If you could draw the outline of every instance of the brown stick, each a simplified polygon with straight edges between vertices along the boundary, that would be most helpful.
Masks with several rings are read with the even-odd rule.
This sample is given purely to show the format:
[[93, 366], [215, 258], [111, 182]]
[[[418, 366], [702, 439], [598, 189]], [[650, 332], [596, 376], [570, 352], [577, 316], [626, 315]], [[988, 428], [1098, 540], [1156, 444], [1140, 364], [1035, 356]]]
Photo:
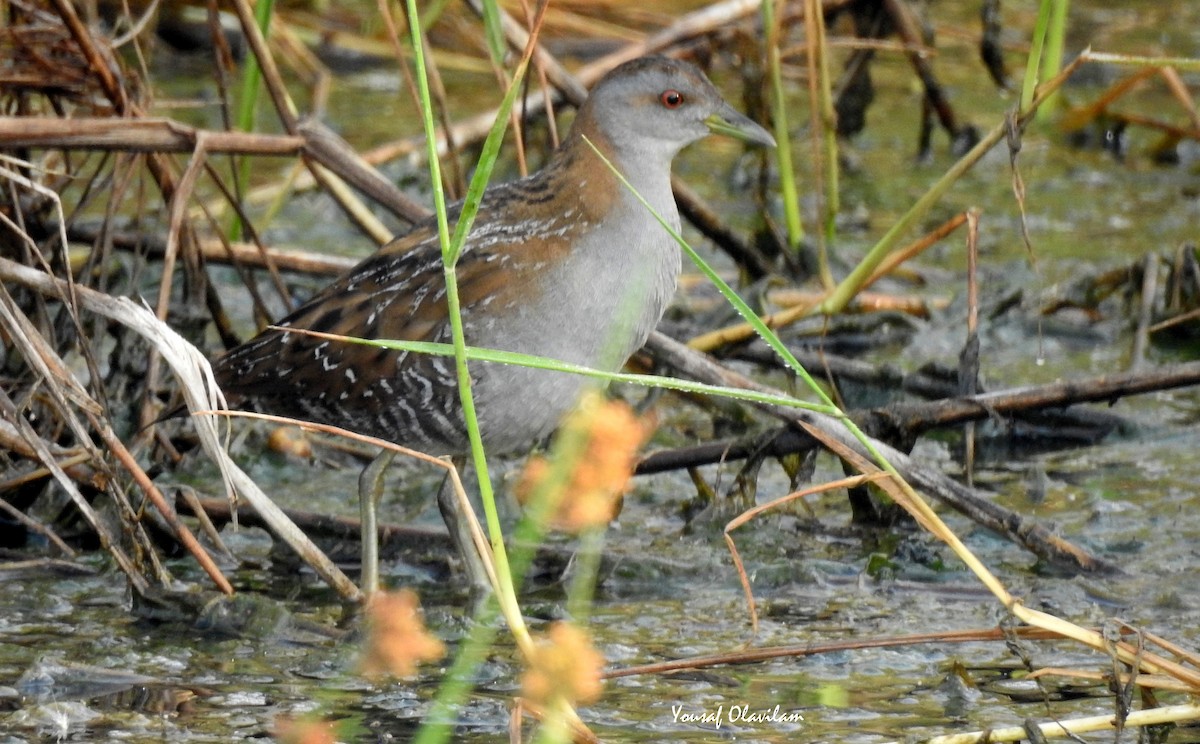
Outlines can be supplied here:
[[[31, 518], [20, 510], [10, 504], [4, 499], [0, 497], [0, 512], [7, 514], [10, 518], [24, 526], [29, 532], [41, 535], [51, 543], [64, 555], [71, 558], [76, 557], [76, 552], [68, 546], [54, 530]], [[45, 468], [46, 473], [50, 471]]]
[[1128, 372], [1021, 388], [1016, 388], [940, 401], [935, 404], [901, 404], [882, 409], [881, 414], [914, 431], [920, 431], [985, 418], [992, 415], [1047, 408], [1056, 408], [1084, 402], [1102, 402], [1113, 403], [1122, 397], [1200, 384], [1200, 362], [1188, 362], [1143, 372]]
[[119, 119], [103, 117], [83, 117], [67, 119], [43, 116], [0, 117], [0, 148], [49, 148], [141, 152], [193, 152], [203, 134], [208, 152], [216, 153], [273, 156], [293, 156], [300, 153], [305, 143], [303, 136], [269, 135], [217, 130], [202, 130], [170, 119], [158, 118]]
[[179, 520], [177, 515], [167, 502], [162, 493], [111, 429], [106, 422], [94, 417], [93, 424], [106, 444], [130, 474], [172, 530], [183, 547], [189, 552], [222, 593], [232, 595], [234, 591], [231, 585], [208, 553], [199, 543], [188, 527]]
[[[360, 540], [361, 526], [358, 519], [334, 516], [323, 513], [292, 509], [283, 509], [284, 513], [310, 537], [334, 539], [340, 541]], [[380, 524], [380, 545], [385, 546], [395, 543], [424, 550], [437, 555], [449, 555], [452, 547], [448, 533], [442, 530], [391, 524]], [[194, 504], [181, 498], [176, 499], [176, 508], [183, 512], [195, 514], [195, 506], [199, 506], [208, 517], [219, 523], [226, 523], [234, 520], [235, 516], [228, 499], [197, 498]], [[259, 514], [249, 506], [239, 505], [236, 511], [236, 519], [239, 524], [269, 528]]]
[[1060, 634], [1033, 627], [1018, 627], [944, 632], [837, 642], [825, 644], [756, 648], [735, 652], [694, 657], [607, 670], [602, 676], [607, 679], [648, 674], [657, 674], [725, 665], [755, 663], [781, 658], [801, 657], [869, 648], [881, 648], [929, 643], [961, 643], [985, 641], [1007, 642], [1014, 636], [1028, 640], [1061, 640]]
[[[960, 128], [953, 110], [945, 93], [934, 75], [929, 61], [920, 53], [913, 51], [906, 52], [910, 62], [922, 83], [929, 106], [935, 111], [943, 127], [952, 138], [958, 136]], [[920, 47], [924, 42], [923, 34], [911, 8], [905, 3], [895, 0], [884, 0], [884, 7], [895, 25], [896, 32], [907, 45], [914, 48]]]
[[[98, 80], [105, 94], [121, 117], [138, 118], [143, 115], [141, 109], [129, 100], [124, 88], [113, 74], [107, 59], [98, 50], [87, 27], [79, 18], [72, 3], [67, 0], [53, 0], [56, 11], [71, 34], [84, 57], [88, 60], [90, 71]], [[166, 159], [157, 154], [150, 156], [147, 162], [150, 172], [163, 195], [168, 202], [175, 191], [175, 183]]]
[[0, 413], [18, 426], [25, 440], [35, 451], [38, 458], [53, 475], [59, 484], [68, 495], [96, 533], [103, 547], [113, 558], [116, 563], [126, 575], [132, 585], [140, 592], [144, 592], [149, 585], [127, 553], [123, 550], [105, 524], [81, 493], [76, 485], [63, 471], [47, 448], [45, 443], [33, 428], [20, 413], [16, 405], [3, 389], [0, 389]]
[[[352, 257], [324, 255], [298, 248], [277, 247], [264, 249], [255, 244], [237, 242], [226, 245], [220, 240], [204, 240], [197, 246], [207, 262], [227, 264], [234, 263], [256, 268], [265, 268], [272, 264], [281, 270], [320, 276], [338, 276], [356, 265], [360, 260]], [[141, 250], [151, 257], [161, 257], [166, 249], [165, 240], [160, 236], [134, 232], [108, 231], [108, 237], [115, 248], [127, 250]], [[68, 228], [68, 238], [91, 243], [98, 237], [103, 227], [97, 224], [82, 225], [77, 223]]]
[[[931, 430], [992, 417], [1040, 411], [1053, 411], [1079, 403], [1096, 402], [1113, 402], [1122, 397], [1196, 385], [1200, 385], [1200, 362], [1190, 362], [1147, 371], [1124, 373], [1030, 387], [1009, 389], [924, 403], [898, 404], [878, 409], [849, 411], [848, 416], [865, 431], [879, 435], [885, 432], [903, 439]], [[761, 439], [752, 440], [731, 440], [707, 443], [696, 447], [652, 453], [638, 463], [636, 474], [649, 474], [665, 470], [738, 460], [764, 448]], [[765, 446], [767, 455], [778, 456], [806, 451], [813, 446], [812, 439], [794, 431], [785, 431]]]
[[[269, 94], [284, 130], [290, 134], [297, 134], [299, 130], [299, 120], [296, 114], [279, 70], [246, 0], [233, 0], [232, 5], [241, 25], [241, 29], [261, 69], [263, 83]], [[337, 179], [312, 158], [304, 155], [304, 163], [315, 180], [343, 210], [347, 216], [367, 234], [381, 244], [390, 239], [385, 230], [369, 213], [362, 209], [355, 199], [336, 183]]]
[[[286, 518], [275, 504], [265, 497], [244, 472], [230, 464], [223, 471], [230, 478], [231, 486], [246, 496], [258, 512], [270, 521], [272, 531], [285, 542], [320, 576], [347, 601], [361, 601], [362, 596], [357, 587]], [[10, 281], [54, 297], [61, 297], [67, 291], [66, 282], [0, 257], [0, 290]], [[82, 307], [130, 326], [140, 322], [139, 316], [142, 311], [125, 298], [113, 298], [83, 287], [76, 287], [78, 299]], [[39, 456], [51, 469], [65, 489], [78, 491], [68, 477], [59, 471], [51, 456], [47, 453]], [[145, 590], [147, 583], [123, 554], [117, 557], [124, 570], [128, 563], [132, 578], [140, 592]], [[103, 521], [95, 526], [105, 547], [115, 551], [120, 550], [105, 530]], [[71, 422], [78, 441], [90, 443], [91, 438], [86, 429]], [[33, 446], [43, 445], [34, 432], [30, 441]], [[90, 505], [80, 496], [81, 510], [90, 511]], [[8, 397], [0, 388], [0, 408]], [[147, 328], [140, 328], [139, 333], [148, 334]], [[18, 422], [27, 426], [22, 418], [16, 417]], [[0, 311], [4, 310], [4, 303], [0, 301]]]
[[[998, 505], [974, 491], [953, 481], [938, 470], [924, 466], [885, 443], [874, 440], [873, 445], [914, 486], [986, 527], [1025, 547], [1042, 558], [1077, 570], [1114, 573], [1120, 571], [1116, 565], [1096, 557], [1058, 537], [1036, 523]], [[660, 333], [654, 332], [645, 346], [658, 360], [691, 378], [710, 383], [783, 395], [783, 393], [749, 379], [726, 368], [711, 359]], [[782, 420], [798, 425], [805, 424], [820, 429], [823, 434], [860, 453], [864, 451], [862, 445], [852, 437], [842, 424], [831, 417], [804, 410], [763, 405], [763, 409]], [[1200, 361], [1195, 370], [1200, 374]]]

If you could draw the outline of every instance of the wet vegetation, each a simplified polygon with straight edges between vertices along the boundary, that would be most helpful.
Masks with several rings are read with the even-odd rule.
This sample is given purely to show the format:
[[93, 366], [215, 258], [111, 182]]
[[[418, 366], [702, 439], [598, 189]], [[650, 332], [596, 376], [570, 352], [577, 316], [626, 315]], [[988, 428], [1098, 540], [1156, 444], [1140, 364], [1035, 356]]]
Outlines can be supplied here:
[[[1200, 636], [1198, 311], [1197, 59], [1200, 13], [1191, 3], [913, 4], [899, 0], [773, 2], [446, 2], [313, 5], [8, 2], [0, 35], [0, 339], [0, 739], [207, 741], [270, 737], [288, 741], [471, 740], [1001, 741], [1061, 735], [1067, 727], [1089, 740], [1194, 741]], [[622, 60], [655, 52], [699, 63], [733, 103], [776, 134], [773, 153], [709, 138], [675, 162], [686, 275], [659, 334], [528, 459], [475, 455], [459, 489], [486, 518], [479, 532], [496, 590], [490, 598], [470, 597], [432, 502], [449, 462], [405, 455], [389, 473], [380, 529], [384, 592], [367, 599], [359, 589], [358, 471], [386, 442], [224, 412], [205, 361], [253, 334], [435, 208], [437, 186], [451, 199], [540, 167], [594, 81]]]

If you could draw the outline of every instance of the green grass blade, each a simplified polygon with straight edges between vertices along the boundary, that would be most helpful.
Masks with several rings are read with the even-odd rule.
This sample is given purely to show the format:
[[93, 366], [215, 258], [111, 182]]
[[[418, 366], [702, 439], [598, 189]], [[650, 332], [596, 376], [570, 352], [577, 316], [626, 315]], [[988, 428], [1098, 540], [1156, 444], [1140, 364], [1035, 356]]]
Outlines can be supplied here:
[[[466, 346], [462, 352], [468, 360], [513, 365], [579, 375], [611, 383], [623, 383], [683, 392], [710, 395], [745, 401], [817, 411], [829, 415], [840, 416], [842, 412], [834, 406], [806, 401], [789, 396], [774, 395], [753, 390], [707, 384], [684, 379], [633, 373], [611, 372], [544, 357], [480, 347]], [[446, 356], [453, 356], [456, 350], [452, 344], [429, 342], [383, 339], [366, 339], [318, 334], [323, 337], [401, 351]]]
[[456, 263], [476, 215], [502, 145], [509, 119], [507, 112], [511, 111], [516, 98], [522, 87], [522, 82], [528, 67], [529, 57], [525, 55], [520, 62], [514, 74], [508, 90], [498, 110], [503, 113], [497, 116], [490, 129], [482, 149], [480, 160], [468, 188], [461, 214], [458, 220], [452, 237], [448, 263], [452, 264]]
[[847, 417], [808, 373], [782, 341], [695, 251], [672, 226], [665, 221], [645, 200], [619, 171], [587, 137], [583, 139], [621, 182], [651, 213], [660, 224], [672, 237], [697, 267], [713, 284], [763, 340], [770, 346], [820, 401], [824, 411], [832, 411], [851, 434], [884, 469], [903, 482], [896, 470], [879, 452], [870, 440], [852, 420]]
[[[1044, 82], [1054, 77], [1061, 69], [1064, 51], [1067, 16], [1069, 8], [1069, 0], [1054, 0], [1049, 25], [1044, 51], [1044, 63], [1040, 67], [1039, 82]], [[1059, 93], [1057, 92], [1049, 97], [1042, 109], [1039, 109], [1038, 116], [1045, 114], [1052, 113], [1058, 105]]]
[[763, 0], [761, 7], [763, 26], [767, 29], [766, 50], [774, 135], [776, 142], [775, 154], [780, 180], [781, 197], [789, 248], [794, 252], [798, 251], [805, 236], [800, 214], [800, 207], [789, 134], [789, 125], [782, 81], [782, 64], [778, 41], [779, 32], [778, 25], [775, 21], [774, 6], [775, 0]]
[[1020, 101], [1021, 110], [1027, 109], [1034, 99], [1037, 84], [1039, 80], [1044, 48], [1050, 25], [1053, 4], [1060, 0], [1041, 0], [1038, 14], [1031, 42], [1030, 52], [1027, 60]]

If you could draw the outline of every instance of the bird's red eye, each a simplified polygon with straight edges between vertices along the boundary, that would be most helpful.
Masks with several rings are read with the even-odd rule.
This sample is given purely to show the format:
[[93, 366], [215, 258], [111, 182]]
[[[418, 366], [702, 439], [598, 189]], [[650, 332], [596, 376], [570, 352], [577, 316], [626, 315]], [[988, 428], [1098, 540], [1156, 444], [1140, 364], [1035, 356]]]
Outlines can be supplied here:
[[669, 109], [675, 109], [682, 105], [684, 98], [682, 94], [678, 91], [673, 89], [669, 89], [661, 93], [660, 100], [663, 106]]

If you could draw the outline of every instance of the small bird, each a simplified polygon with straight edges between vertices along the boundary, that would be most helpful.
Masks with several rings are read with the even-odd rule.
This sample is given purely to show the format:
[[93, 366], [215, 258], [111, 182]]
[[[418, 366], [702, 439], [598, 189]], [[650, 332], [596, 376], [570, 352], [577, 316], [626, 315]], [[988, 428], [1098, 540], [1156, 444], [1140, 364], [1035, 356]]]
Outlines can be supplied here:
[[[540, 172], [487, 189], [456, 268], [466, 344], [552, 358], [604, 370], [618, 370], [655, 328], [673, 295], [680, 270], [680, 252], [672, 237], [597, 155], [597, 149], [664, 220], [678, 231], [680, 220], [670, 184], [672, 159], [684, 147], [715, 131], [766, 146], [775, 146], [770, 133], [728, 105], [698, 67], [658, 55], [625, 62], [600, 79], [578, 112], [570, 133]], [[469, 447], [453, 358], [326, 340], [288, 330], [294, 328], [369, 339], [396, 339], [450, 343], [451, 332], [436, 221], [427, 219], [358, 264], [281, 321], [217, 360], [215, 376], [231, 405], [342, 427], [436, 455], [465, 456]], [[503, 453], [527, 448], [550, 433], [579, 397], [587, 381], [576, 375], [494, 363], [470, 362], [473, 392], [482, 439], [490, 452]], [[456, 501], [444, 486], [438, 502], [475, 583], [484, 581], [464, 526], [455, 522]], [[359, 480], [364, 514], [364, 543], [374, 540], [373, 510], [379, 472], [391, 458], [385, 455]], [[449, 206], [450, 226], [460, 217], [462, 204]], [[374, 591], [375, 573], [363, 576], [364, 591]]]

